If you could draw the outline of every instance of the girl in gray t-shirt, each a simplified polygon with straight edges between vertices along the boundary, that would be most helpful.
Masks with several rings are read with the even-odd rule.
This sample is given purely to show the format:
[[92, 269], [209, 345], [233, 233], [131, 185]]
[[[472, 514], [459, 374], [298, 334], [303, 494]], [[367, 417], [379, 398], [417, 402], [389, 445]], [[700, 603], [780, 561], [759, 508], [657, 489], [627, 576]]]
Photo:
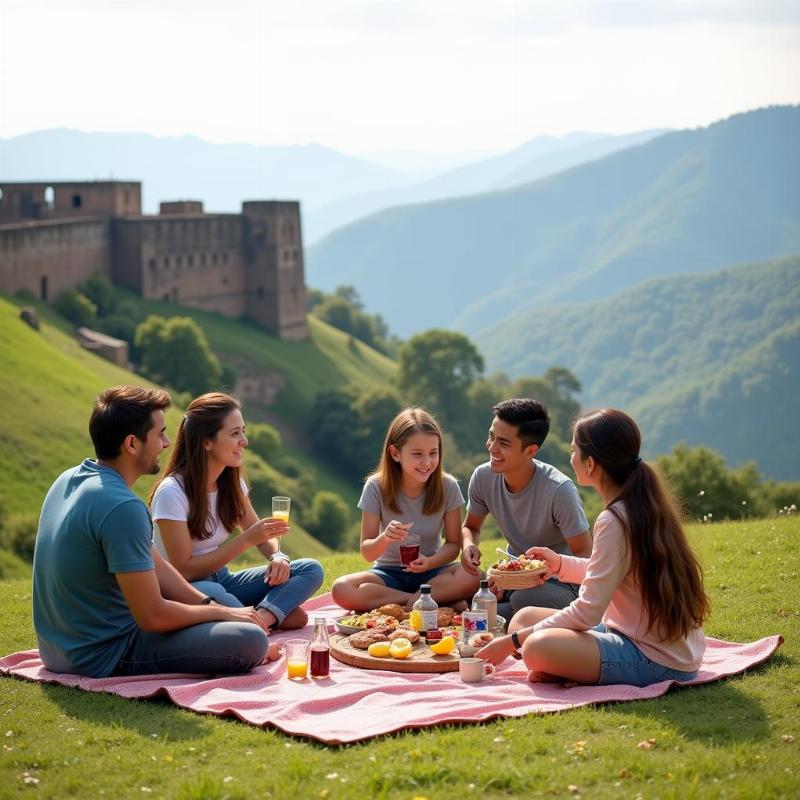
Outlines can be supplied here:
[[459, 556], [461, 536], [461, 510], [464, 500], [456, 479], [442, 471], [442, 437], [440, 428], [431, 415], [419, 408], [408, 408], [398, 414], [389, 426], [378, 470], [366, 480], [358, 506], [362, 512], [361, 541], [360, 550], [366, 561], [375, 561], [372, 568], [338, 578], [332, 588], [333, 599], [344, 608], [360, 612], [391, 603], [407, 605], [415, 600], [422, 584], [429, 583], [437, 603], [464, 607], [478, 587], [478, 576], [472, 576], [458, 563], [451, 563]]

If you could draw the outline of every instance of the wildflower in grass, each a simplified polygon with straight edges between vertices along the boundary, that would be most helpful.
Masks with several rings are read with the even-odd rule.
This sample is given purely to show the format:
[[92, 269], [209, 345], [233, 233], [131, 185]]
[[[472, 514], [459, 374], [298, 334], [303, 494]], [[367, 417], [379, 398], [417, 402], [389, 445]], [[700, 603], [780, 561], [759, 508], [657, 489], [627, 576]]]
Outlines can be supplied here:
[[647, 740], [642, 741], [637, 744], [637, 748], [641, 750], [648, 751], [652, 749], [656, 746], [656, 739], [652, 738], [648, 738]]

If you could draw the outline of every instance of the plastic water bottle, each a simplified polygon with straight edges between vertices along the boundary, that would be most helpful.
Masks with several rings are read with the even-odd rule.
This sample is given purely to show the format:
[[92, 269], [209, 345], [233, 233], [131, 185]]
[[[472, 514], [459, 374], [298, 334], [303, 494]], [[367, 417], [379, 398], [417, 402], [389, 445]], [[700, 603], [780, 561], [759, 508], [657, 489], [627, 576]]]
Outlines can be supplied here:
[[421, 633], [430, 630], [438, 628], [438, 605], [431, 595], [431, 588], [429, 584], [423, 584], [420, 588], [420, 596], [413, 606], [410, 618], [411, 623], [414, 628]]
[[489, 590], [487, 578], [480, 581], [480, 588], [473, 598], [471, 606], [471, 610], [486, 610], [488, 618], [488, 627], [489, 631], [493, 631], [497, 624], [497, 597]]
[[330, 658], [330, 645], [328, 636], [326, 619], [323, 617], [316, 617], [314, 621], [314, 628], [310, 644], [310, 661], [309, 670], [312, 678], [325, 678], [329, 676]]

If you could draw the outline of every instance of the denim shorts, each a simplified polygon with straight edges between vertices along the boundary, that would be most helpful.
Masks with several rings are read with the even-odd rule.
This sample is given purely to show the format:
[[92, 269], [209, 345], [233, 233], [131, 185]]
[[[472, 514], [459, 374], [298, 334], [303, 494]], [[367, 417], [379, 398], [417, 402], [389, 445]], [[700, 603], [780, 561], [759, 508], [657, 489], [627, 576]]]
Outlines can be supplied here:
[[388, 588], [412, 594], [417, 592], [422, 584], [428, 583], [440, 573], [452, 565], [446, 565], [419, 573], [407, 572], [404, 567], [396, 566], [386, 566], [372, 567], [369, 571], [379, 577]]
[[682, 682], [694, 679], [698, 671], [688, 672], [672, 669], [661, 665], [647, 658], [630, 638], [601, 623], [586, 631], [597, 640], [600, 649], [601, 667], [598, 685], [623, 684], [641, 687], [667, 680], [672, 680]]

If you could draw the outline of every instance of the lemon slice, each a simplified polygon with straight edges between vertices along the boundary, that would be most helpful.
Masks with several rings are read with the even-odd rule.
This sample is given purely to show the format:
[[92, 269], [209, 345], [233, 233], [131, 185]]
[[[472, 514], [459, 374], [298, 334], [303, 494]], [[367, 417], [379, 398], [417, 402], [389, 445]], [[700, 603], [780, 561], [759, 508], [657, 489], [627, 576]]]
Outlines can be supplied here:
[[431, 651], [437, 655], [446, 655], [452, 652], [456, 647], [456, 643], [454, 638], [450, 636], [444, 636], [441, 641], [435, 643], [430, 646]]
[[413, 647], [411, 642], [405, 638], [398, 638], [391, 642], [390, 654], [393, 658], [400, 659], [405, 659], [411, 654]]
[[387, 641], [383, 642], [375, 642], [368, 646], [368, 655], [375, 657], [384, 658], [390, 656], [391, 643]]

